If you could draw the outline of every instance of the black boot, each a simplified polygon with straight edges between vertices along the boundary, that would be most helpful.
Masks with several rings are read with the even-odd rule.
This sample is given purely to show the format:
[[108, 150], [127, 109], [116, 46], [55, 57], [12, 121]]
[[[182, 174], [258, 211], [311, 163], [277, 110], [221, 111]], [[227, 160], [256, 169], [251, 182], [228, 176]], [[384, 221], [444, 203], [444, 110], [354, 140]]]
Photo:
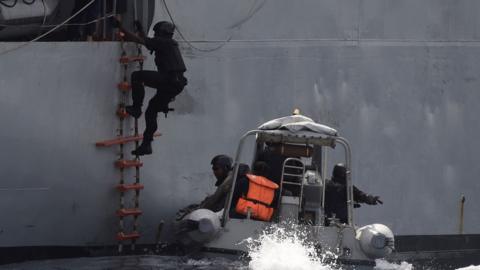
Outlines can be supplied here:
[[140, 107], [135, 107], [137, 106], [130, 105], [125, 107], [125, 111], [131, 116], [135, 118], [139, 118], [141, 116], [142, 112]]
[[132, 155], [139, 156], [148, 155], [152, 154], [152, 151], [151, 142], [146, 142], [144, 141], [137, 149], [132, 151]]

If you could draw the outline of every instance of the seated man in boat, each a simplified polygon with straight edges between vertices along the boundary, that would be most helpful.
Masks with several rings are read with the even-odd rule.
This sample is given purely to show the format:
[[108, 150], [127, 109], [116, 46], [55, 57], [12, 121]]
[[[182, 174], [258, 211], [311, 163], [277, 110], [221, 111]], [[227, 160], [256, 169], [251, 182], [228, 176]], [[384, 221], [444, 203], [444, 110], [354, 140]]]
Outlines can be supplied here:
[[[229, 156], [223, 155], [217, 155], [212, 159], [211, 163], [213, 172], [217, 180], [215, 184], [217, 188], [214, 194], [208, 196], [200, 203], [198, 208], [202, 208], [211, 210], [217, 212], [224, 208], [226, 199], [229, 192], [231, 188], [233, 176], [232, 160]], [[238, 173], [239, 177], [242, 177], [249, 172], [249, 166], [245, 164], [240, 164]]]
[[[208, 209], [214, 212], [218, 212], [222, 210], [225, 206], [226, 199], [231, 188], [233, 176], [232, 163], [232, 158], [226, 155], [216, 155], [211, 161], [212, 171], [215, 176], [216, 180], [215, 186], [217, 187], [216, 191], [211, 195], [207, 196], [200, 204], [194, 204], [190, 205], [185, 208], [181, 209], [177, 214], [177, 219], [180, 219], [187, 214], [197, 209]], [[239, 177], [244, 177], [249, 171], [249, 166], [245, 164], [240, 164], [238, 173]]]
[[134, 118], [139, 118], [142, 113], [142, 108], [145, 91], [144, 87], [146, 86], [157, 89], [156, 93], [150, 100], [148, 106], [145, 112], [145, 117], [146, 127], [143, 136], [143, 140], [141, 145], [131, 153], [138, 156], [152, 154], [151, 144], [154, 134], [157, 129], [157, 116], [158, 112], [163, 112], [166, 116], [169, 111], [168, 105], [173, 99], [177, 95], [181, 92], [187, 83], [187, 79], [183, 75], [186, 70], [184, 62], [177, 43], [173, 38], [175, 27], [172, 23], [164, 21], [156, 23], [153, 28], [154, 34], [154, 38], [146, 37], [144, 32], [140, 23], [136, 22], [138, 30], [138, 35], [125, 30], [121, 25], [119, 21], [114, 22], [124, 34], [126, 40], [135, 42], [144, 45], [150, 52], [155, 54], [155, 64], [157, 67], [157, 71], [141, 70], [133, 72], [131, 76], [132, 91], [132, 98], [133, 104], [125, 107], [126, 112]]
[[[340, 223], [347, 223], [348, 221], [347, 199], [346, 176], [346, 168], [343, 163], [339, 163], [334, 166], [331, 180], [326, 184], [325, 197], [325, 203], [326, 225], [330, 224], [329, 218], [335, 218], [339, 219]], [[365, 203], [370, 205], [383, 204], [379, 197], [366, 194], [353, 185], [353, 199], [356, 207], [360, 207], [360, 203]]]
[[276, 183], [270, 180], [265, 176], [268, 175], [268, 165], [262, 161], [255, 162], [252, 174], [248, 174], [238, 177], [232, 199], [232, 206], [230, 210], [230, 217], [235, 218], [242, 218], [249, 217], [253, 219], [265, 221], [270, 221], [273, 215], [274, 211], [275, 200], [278, 196], [277, 191], [279, 187]]

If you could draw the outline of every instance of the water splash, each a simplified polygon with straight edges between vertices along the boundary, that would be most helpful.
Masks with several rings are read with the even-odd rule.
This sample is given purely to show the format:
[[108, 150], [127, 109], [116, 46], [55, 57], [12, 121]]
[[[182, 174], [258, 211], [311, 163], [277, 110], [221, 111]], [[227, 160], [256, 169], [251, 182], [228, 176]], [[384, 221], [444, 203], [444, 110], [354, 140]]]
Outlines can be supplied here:
[[326, 261], [337, 258], [331, 253], [318, 254], [313, 243], [308, 241], [306, 230], [299, 225], [288, 223], [274, 224], [262, 232], [258, 239], [254, 239], [250, 238], [245, 240], [249, 251], [248, 255], [250, 256], [249, 269], [254, 270], [325, 270], [338, 269], [338, 265], [327, 264]]
[[466, 267], [460, 268], [456, 269], [458, 270], [480, 270], [480, 265], [474, 266], [475, 265], [471, 265]]
[[374, 269], [379, 270], [413, 270], [413, 265], [406, 262], [401, 262], [400, 264], [392, 263], [389, 262], [381, 259], [376, 259], [378, 260], [375, 260], [376, 265]]

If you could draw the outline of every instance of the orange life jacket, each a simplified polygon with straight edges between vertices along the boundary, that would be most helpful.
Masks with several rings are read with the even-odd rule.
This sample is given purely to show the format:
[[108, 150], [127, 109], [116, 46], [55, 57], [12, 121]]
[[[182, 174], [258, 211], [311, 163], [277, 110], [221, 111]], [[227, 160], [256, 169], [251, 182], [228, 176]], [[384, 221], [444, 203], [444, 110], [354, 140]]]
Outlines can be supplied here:
[[246, 174], [249, 181], [249, 187], [248, 192], [246, 197], [241, 197], [238, 201], [235, 209], [237, 213], [247, 215], [250, 208], [251, 217], [258, 220], [269, 221], [273, 215], [274, 209], [270, 206], [273, 200], [275, 194], [275, 190], [279, 188], [277, 184], [270, 180], [262, 176], [258, 176], [250, 174]]

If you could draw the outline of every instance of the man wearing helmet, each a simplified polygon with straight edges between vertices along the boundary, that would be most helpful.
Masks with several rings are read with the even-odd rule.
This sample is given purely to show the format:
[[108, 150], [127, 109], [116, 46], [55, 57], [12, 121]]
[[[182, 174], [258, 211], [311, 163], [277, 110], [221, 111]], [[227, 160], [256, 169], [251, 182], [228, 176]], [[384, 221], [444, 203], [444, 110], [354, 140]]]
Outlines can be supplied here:
[[[197, 209], [208, 209], [214, 212], [218, 212], [222, 210], [225, 206], [227, 196], [232, 186], [233, 175], [232, 158], [226, 155], [221, 154], [214, 157], [211, 161], [212, 171], [216, 179], [215, 185], [217, 188], [215, 192], [211, 195], [207, 196], [200, 204], [193, 204], [186, 207], [180, 210], [177, 214], [177, 218], [178, 220], [182, 218], [187, 214]], [[239, 167], [238, 177], [240, 178], [244, 177], [249, 171], [249, 166], [245, 164], [240, 164]]]
[[[213, 210], [211, 211], [217, 212], [224, 208], [227, 196], [232, 187], [233, 173], [232, 160], [229, 156], [225, 155], [217, 155], [212, 159], [211, 163], [213, 172], [217, 180], [215, 184], [217, 188], [214, 194], [208, 196], [200, 203], [199, 208], [203, 208]], [[245, 164], [240, 164], [239, 167], [238, 178], [242, 178], [247, 174], [249, 170], [249, 166]]]
[[[340, 220], [340, 223], [347, 223], [348, 219], [347, 201], [346, 175], [347, 171], [345, 165], [341, 163], [337, 163], [334, 167], [331, 180], [327, 183], [325, 193], [325, 204], [326, 224], [330, 224], [328, 218], [334, 217]], [[355, 208], [360, 207], [360, 203], [365, 203], [370, 205], [383, 204], [379, 197], [366, 194], [353, 185], [353, 199]]]
[[126, 40], [132, 41], [144, 45], [150, 52], [155, 54], [155, 63], [157, 67], [157, 71], [142, 70], [133, 72], [131, 76], [132, 92], [132, 96], [133, 104], [125, 108], [127, 113], [133, 117], [137, 118], [141, 117], [143, 101], [145, 94], [144, 86], [158, 89], [156, 93], [149, 103], [145, 112], [145, 118], [146, 126], [142, 143], [136, 150], [132, 151], [132, 155], [147, 155], [152, 153], [151, 143], [153, 140], [153, 135], [157, 128], [157, 116], [158, 112], [162, 112], [166, 115], [169, 111], [168, 105], [173, 99], [177, 95], [181, 92], [187, 83], [187, 79], [183, 75], [186, 70], [186, 68], [179, 49], [178, 44], [173, 38], [175, 27], [172, 23], [164, 21], [156, 23], [153, 28], [154, 34], [154, 38], [146, 37], [140, 23], [135, 21], [138, 32], [138, 36], [124, 29], [117, 20], [116, 24], [125, 35]]

